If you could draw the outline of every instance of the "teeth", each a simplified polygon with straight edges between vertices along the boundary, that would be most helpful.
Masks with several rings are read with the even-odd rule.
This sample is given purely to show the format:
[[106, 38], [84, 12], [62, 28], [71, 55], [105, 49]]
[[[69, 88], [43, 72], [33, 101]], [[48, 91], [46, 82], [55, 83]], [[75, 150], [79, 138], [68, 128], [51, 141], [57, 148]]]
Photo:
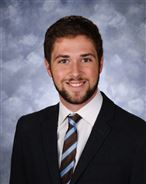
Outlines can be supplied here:
[[86, 81], [79, 82], [75, 81], [70, 81], [72, 82], [67, 82], [67, 84], [73, 87], [79, 87], [83, 85]]
[[70, 85], [74, 87], [78, 87], [82, 85], [82, 83], [70, 83]]

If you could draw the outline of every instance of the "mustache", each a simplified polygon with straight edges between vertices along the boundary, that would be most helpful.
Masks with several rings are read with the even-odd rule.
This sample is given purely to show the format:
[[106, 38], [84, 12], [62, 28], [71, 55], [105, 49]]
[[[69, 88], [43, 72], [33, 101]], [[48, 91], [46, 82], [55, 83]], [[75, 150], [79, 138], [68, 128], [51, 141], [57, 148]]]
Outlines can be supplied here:
[[86, 78], [82, 77], [71, 77], [69, 78], [63, 79], [62, 82], [66, 82], [79, 81], [83, 81], [88, 80]]

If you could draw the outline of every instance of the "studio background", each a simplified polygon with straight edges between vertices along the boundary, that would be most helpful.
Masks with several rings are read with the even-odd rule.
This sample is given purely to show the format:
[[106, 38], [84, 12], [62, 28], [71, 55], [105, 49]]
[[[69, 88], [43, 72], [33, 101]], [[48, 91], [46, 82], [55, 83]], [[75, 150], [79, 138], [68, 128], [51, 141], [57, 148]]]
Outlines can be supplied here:
[[50, 0], [0, 0], [0, 28], [1, 68], [0, 80], [1, 88], [0, 135], [0, 184], [8, 184], [10, 168], [10, 161], [14, 134], [17, 121], [20, 116], [39, 110], [47, 106], [57, 103], [59, 99], [56, 91], [50, 78], [49, 78], [44, 66], [43, 43], [46, 30], [56, 20], [63, 16], [74, 14], [78, 15], [82, 15], [92, 20], [99, 28], [103, 39], [104, 55], [104, 69], [100, 78], [100, 83], [99, 88], [103, 91], [117, 104], [128, 111], [137, 115], [146, 120], [146, 38], [146, 0], [100, 0]]

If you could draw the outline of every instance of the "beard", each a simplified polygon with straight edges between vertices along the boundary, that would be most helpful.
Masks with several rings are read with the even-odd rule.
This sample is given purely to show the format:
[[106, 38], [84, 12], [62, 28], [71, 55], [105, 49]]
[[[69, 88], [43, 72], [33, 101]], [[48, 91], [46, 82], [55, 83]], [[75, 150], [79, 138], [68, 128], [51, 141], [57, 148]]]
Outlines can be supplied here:
[[[89, 86], [88, 88], [82, 96], [78, 97], [77, 96], [79, 95], [74, 96], [70, 94], [70, 92], [63, 87], [64, 88], [60, 89], [59, 88], [56, 84], [54, 80], [55, 79], [53, 79], [55, 87], [61, 97], [69, 103], [74, 104], [81, 104], [85, 102], [91, 98], [93, 96], [97, 89], [99, 81], [99, 75], [98, 75], [96, 83], [91, 87]], [[72, 80], [71, 78], [70, 80]]]

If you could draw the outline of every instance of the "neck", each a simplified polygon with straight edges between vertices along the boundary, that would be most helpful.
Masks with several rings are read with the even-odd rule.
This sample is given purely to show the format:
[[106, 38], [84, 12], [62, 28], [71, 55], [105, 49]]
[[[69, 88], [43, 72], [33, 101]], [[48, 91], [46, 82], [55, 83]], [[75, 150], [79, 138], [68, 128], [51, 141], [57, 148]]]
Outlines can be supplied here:
[[97, 93], [97, 91], [95, 91], [95, 93], [86, 101], [80, 104], [73, 104], [68, 102], [60, 96], [60, 100], [64, 106], [72, 112], [76, 112], [86, 105], [87, 104], [94, 98]]

